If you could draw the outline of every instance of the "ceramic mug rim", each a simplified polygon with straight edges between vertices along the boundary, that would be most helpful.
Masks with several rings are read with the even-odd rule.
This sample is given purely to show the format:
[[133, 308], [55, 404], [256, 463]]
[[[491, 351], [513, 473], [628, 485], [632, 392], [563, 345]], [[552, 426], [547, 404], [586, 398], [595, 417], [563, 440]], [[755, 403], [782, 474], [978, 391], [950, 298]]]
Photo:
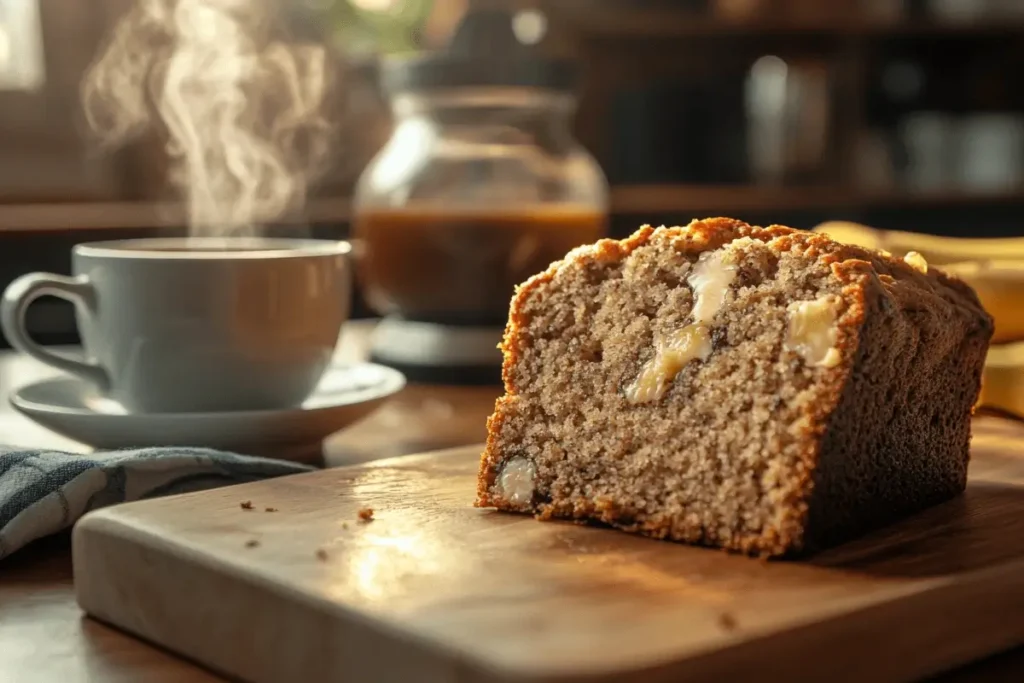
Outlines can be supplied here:
[[134, 260], [185, 261], [229, 261], [282, 259], [348, 255], [352, 249], [351, 243], [342, 240], [295, 238], [234, 237], [150, 237], [82, 243], [73, 247], [73, 256]]

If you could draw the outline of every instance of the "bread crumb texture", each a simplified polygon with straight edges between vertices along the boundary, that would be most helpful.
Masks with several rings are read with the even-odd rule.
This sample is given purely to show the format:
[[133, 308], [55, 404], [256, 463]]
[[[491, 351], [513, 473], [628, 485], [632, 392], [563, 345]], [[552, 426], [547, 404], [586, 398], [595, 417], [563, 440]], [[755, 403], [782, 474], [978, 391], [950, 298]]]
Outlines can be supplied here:
[[489, 419], [487, 445], [482, 456], [476, 505], [555, 518], [598, 522], [644, 535], [768, 556], [783, 555], [825, 547], [955, 495], [965, 489], [972, 410], [993, 325], [969, 286], [937, 269], [837, 242], [821, 234], [713, 217], [682, 227], [643, 227], [624, 241], [605, 240], [577, 249], [518, 287], [502, 344], [505, 393]]

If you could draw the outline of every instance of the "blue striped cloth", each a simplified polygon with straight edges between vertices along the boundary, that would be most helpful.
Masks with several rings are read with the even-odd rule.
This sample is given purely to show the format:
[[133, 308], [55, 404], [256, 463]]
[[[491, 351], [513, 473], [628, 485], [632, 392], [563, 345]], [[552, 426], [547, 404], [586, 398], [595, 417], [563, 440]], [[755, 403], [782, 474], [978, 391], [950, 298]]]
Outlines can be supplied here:
[[88, 511], [117, 503], [241, 483], [307, 471], [313, 468], [298, 464], [200, 448], [147, 448], [83, 455], [52, 451], [20, 449], [0, 446], [0, 560], [32, 541], [68, 528]]

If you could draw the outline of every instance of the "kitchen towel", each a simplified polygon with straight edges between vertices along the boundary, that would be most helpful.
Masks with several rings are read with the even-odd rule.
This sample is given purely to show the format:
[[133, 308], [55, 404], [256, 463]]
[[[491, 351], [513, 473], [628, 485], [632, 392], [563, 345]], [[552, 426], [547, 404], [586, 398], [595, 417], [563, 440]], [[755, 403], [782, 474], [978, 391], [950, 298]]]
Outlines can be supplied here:
[[145, 448], [84, 455], [56, 451], [24, 449], [0, 446], [0, 560], [32, 541], [68, 528], [87, 511], [117, 503], [241, 483], [307, 471], [314, 468], [299, 464], [202, 448]]

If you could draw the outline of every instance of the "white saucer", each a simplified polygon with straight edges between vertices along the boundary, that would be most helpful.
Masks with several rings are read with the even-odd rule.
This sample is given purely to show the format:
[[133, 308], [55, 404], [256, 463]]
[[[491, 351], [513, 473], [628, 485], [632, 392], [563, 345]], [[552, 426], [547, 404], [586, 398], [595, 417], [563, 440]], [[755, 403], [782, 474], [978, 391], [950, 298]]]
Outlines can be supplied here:
[[41, 425], [63, 436], [98, 449], [114, 449], [159, 446], [183, 446], [206, 447], [251, 455], [315, 461], [324, 438], [367, 415], [406, 384], [403, 375], [392, 369], [369, 363], [351, 365], [337, 365], [328, 370], [312, 396], [299, 407], [294, 409], [205, 413], [130, 414], [116, 401], [98, 396], [90, 385], [76, 378], [64, 376], [30, 384], [13, 393], [9, 399], [15, 409]]

